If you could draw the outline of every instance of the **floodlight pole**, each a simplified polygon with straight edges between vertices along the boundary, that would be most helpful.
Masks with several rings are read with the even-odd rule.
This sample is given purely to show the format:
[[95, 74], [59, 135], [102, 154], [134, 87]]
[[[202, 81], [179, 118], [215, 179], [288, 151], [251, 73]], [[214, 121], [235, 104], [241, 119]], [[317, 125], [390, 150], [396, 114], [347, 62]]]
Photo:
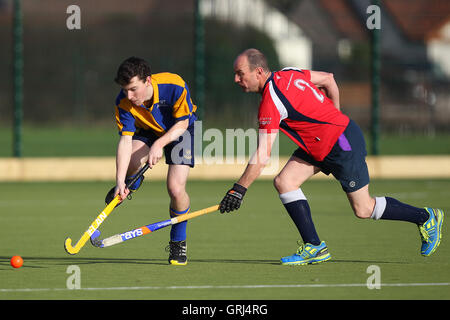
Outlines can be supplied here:
[[23, 108], [23, 34], [22, 11], [21, 0], [14, 0], [13, 27], [13, 109], [14, 107], [13, 114], [14, 119], [13, 128], [13, 157], [22, 157], [22, 130]]
[[194, 17], [194, 61], [195, 68], [194, 72], [195, 90], [195, 101], [198, 107], [197, 113], [198, 117], [202, 120], [203, 119], [205, 106], [204, 104], [205, 100], [205, 55], [204, 26], [203, 18], [200, 11], [200, 4], [201, 0], [195, 0]]

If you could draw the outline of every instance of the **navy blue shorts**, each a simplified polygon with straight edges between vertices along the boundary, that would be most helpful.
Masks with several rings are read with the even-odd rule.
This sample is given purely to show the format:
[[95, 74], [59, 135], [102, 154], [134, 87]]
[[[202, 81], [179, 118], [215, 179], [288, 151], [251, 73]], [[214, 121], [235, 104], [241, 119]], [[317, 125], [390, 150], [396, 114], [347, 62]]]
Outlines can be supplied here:
[[[164, 147], [164, 151], [166, 164], [174, 164], [189, 165], [192, 169], [195, 165], [194, 152], [194, 123], [187, 128], [187, 129], [178, 139], [170, 143]], [[133, 140], [138, 140], [142, 141], [147, 144], [150, 148], [154, 142], [159, 138], [153, 131], [149, 130], [138, 129], [133, 136]]]
[[354, 121], [350, 120], [348, 126], [335, 144], [329, 154], [321, 161], [316, 161], [302, 149], [298, 148], [292, 155], [320, 168], [323, 173], [327, 175], [332, 174], [340, 183], [343, 190], [347, 193], [356, 191], [368, 184], [370, 180], [368, 169], [365, 159], [367, 155], [366, 146], [363, 134], [360, 128]]

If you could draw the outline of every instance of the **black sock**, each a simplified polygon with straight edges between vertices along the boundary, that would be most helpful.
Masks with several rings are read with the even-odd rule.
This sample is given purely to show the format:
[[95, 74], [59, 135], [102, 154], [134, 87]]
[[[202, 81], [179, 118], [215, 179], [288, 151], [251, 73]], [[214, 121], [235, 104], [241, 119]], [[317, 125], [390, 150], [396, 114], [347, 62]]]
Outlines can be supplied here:
[[280, 195], [280, 199], [282, 200], [283, 204], [297, 228], [301, 236], [304, 243], [309, 243], [313, 245], [319, 245], [321, 242], [318, 236], [313, 222], [311, 216], [310, 208], [308, 203], [306, 199], [300, 189], [295, 191], [286, 193]]
[[385, 209], [380, 218], [381, 219], [406, 221], [414, 223], [420, 225], [426, 222], [429, 217], [429, 213], [423, 208], [418, 208], [401, 202], [393, 198], [385, 197], [386, 201], [386, 205]]

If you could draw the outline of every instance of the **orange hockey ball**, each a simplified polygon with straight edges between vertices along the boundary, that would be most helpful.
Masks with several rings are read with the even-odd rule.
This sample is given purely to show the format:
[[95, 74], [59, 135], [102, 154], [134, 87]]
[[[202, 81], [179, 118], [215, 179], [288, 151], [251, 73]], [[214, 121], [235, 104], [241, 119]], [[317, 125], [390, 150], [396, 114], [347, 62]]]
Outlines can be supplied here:
[[21, 256], [13, 256], [10, 261], [12, 267], [16, 268], [20, 268], [23, 264], [23, 260]]

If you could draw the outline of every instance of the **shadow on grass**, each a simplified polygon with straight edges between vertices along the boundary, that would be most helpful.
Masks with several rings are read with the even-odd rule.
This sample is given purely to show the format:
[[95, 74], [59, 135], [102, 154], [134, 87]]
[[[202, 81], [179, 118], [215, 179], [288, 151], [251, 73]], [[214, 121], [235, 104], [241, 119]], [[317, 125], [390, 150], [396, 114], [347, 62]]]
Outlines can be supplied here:
[[[47, 265], [61, 265], [84, 264], [100, 264], [104, 263], [131, 264], [143, 264], [164, 265], [168, 265], [167, 259], [151, 259], [129, 258], [94, 258], [88, 257], [84, 258], [74, 257], [31, 257], [23, 256], [24, 262], [23, 267], [36, 268], [45, 268], [44, 264]], [[254, 259], [256, 260], [234, 259], [189, 259], [189, 262], [198, 263], [232, 263], [265, 264], [279, 264], [279, 262], [274, 260], [262, 260]], [[0, 266], [4, 265], [10, 266], [10, 257], [0, 256]], [[42, 263], [41, 267], [38, 263]]]
[[349, 260], [343, 259], [333, 259], [327, 262], [336, 263], [355, 263], [374, 264], [409, 264], [409, 262], [405, 261], [392, 261], [372, 260], [355, 260], [347, 259]]
[[[98, 264], [137, 264], [160, 265], [168, 265], [167, 259], [151, 259], [129, 258], [96, 258], [88, 257], [84, 258], [80, 257], [24, 257], [24, 264], [22, 268], [45, 268], [49, 265]], [[210, 263], [233, 264], [249, 264], [272, 265], [280, 265], [279, 260], [245, 259], [213, 259], [189, 259], [189, 263]], [[408, 264], [408, 262], [402, 261], [391, 261], [369, 260], [357, 260], [336, 259], [328, 261], [332, 263], [353, 263], [376, 264]], [[0, 256], [0, 266], [7, 266], [10, 270], [10, 257]]]

